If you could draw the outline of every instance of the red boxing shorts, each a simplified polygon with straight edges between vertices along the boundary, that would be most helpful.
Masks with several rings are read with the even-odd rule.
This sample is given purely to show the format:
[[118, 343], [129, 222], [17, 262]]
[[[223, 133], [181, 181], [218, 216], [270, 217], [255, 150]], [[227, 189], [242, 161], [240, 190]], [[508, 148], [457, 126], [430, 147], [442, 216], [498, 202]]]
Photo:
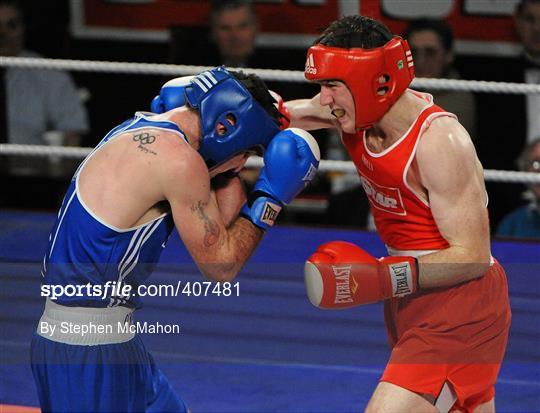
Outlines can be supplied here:
[[436, 289], [406, 297], [389, 300], [385, 303], [385, 319], [392, 351], [390, 359], [381, 379], [419, 394], [432, 395], [436, 400], [446, 380], [452, 385], [457, 396], [453, 409], [471, 413], [477, 406], [494, 398], [494, 387], [505, 352], [511, 318], [506, 273], [496, 260], [483, 277], [450, 288]]

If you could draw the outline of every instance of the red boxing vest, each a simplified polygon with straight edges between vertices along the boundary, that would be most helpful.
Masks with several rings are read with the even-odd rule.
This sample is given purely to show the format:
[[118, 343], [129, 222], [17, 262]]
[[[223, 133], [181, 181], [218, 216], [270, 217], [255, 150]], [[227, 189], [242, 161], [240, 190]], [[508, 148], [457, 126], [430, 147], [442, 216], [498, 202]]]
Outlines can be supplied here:
[[406, 179], [409, 168], [414, 158], [419, 138], [433, 120], [440, 116], [456, 116], [433, 104], [431, 95], [413, 92], [429, 102], [406, 133], [390, 147], [379, 153], [370, 152], [366, 144], [365, 132], [350, 134], [343, 133], [342, 140], [359, 173], [362, 185], [369, 200], [377, 229], [384, 243], [389, 247], [400, 250], [433, 250], [449, 248], [449, 245], [440, 233], [433, 217], [429, 204], [409, 186]]

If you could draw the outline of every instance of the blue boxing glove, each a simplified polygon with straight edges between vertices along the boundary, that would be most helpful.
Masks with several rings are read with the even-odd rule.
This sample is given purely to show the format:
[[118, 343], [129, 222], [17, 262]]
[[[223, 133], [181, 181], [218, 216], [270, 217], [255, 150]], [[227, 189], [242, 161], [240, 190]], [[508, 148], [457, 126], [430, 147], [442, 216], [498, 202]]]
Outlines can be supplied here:
[[191, 79], [195, 76], [185, 76], [181, 77], [175, 78], [165, 83], [162, 87], [159, 94], [151, 101], [151, 110], [153, 113], [160, 114], [179, 107], [184, 106], [186, 102], [184, 88], [189, 85]]
[[253, 190], [241, 211], [242, 215], [259, 227], [265, 230], [272, 226], [283, 206], [291, 202], [307, 185], [315, 176], [320, 160], [320, 152], [317, 142], [308, 132], [297, 128], [290, 128], [280, 132], [271, 140], [264, 154], [264, 161], [265, 165], [262, 169]]

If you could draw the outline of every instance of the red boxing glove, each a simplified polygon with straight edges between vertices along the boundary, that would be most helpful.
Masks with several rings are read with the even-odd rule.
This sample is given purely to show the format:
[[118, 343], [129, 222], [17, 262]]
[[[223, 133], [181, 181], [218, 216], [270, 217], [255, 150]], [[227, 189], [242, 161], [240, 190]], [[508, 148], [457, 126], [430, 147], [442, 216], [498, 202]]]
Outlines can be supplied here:
[[289, 128], [291, 121], [291, 117], [290, 113], [288, 109], [284, 104], [283, 98], [278, 94], [271, 90], [269, 92], [275, 101], [274, 105], [276, 106], [281, 115], [280, 120], [280, 129], [283, 130]]
[[308, 296], [312, 304], [321, 308], [346, 308], [375, 302], [393, 297], [401, 297], [415, 292], [418, 288], [418, 265], [416, 259], [412, 257], [396, 256], [385, 257], [378, 260], [359, 247], [351, 243], [340, 241], [333, 241], [321, 245], [313, 255], [306, 261], [304, 269], [305, 282]]

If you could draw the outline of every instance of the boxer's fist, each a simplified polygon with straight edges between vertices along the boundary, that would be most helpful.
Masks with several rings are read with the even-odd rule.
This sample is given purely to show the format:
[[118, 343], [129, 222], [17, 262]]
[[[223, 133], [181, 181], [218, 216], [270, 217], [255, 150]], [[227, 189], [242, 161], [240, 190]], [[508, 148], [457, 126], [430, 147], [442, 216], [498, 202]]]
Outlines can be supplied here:
[[275, 101], [275, 105], [281, 115], [280, 120], [280, 129], [283, 130], [289, 127], [291, 121], [291, 117], [290, 113], [288, 109], [284, 104], [283, 98], [277, 93], [269, 89], [269, 92]]
[[416, 260], [412, 257], [386, 257], [378, 260], [359, 247], [351, 243], [340, 241], [333, 241], [320, 246], [314, 254], [306, 261], [304, 269], [305, 283], [308, 296], [312, 304], [321, 308], [345, 308], [375, 302], [393, 297], [407, 295], [416, 291], [418, 287], [418, 269]]
[[262, 169], [252, 192], [242, 210], [242, 214], [262, 229], [266, 229], [274, 224], [276, 218], [283, 206], [291, 202], [306, 186], [315, 176], [320, 160], [320, 152], [317, 142], [308, 132], [297, 128], [291, 128], [278, 133], [270, 142], [264, 154], [265, 165]]
[[189, 85], [191, 79], [195, 76], [186, 76], [173, 79], [165, 83], [162, 87], [159, 94], [151, 101], [151, 111], [154, 113], [160, 114], [179, 107], [184, 106], [186, 102], [185, 97], [185, 87]]
[[320, 151], [317, 143], [310, 133], [298, 128], [291, 128], [278, 133], [270, 142], [264, 154], [264, 166], [255, 185], [254, 190], [265, 192], [283, 204], [288, 204], [300, 193], [315, 176], [320, 160]]

